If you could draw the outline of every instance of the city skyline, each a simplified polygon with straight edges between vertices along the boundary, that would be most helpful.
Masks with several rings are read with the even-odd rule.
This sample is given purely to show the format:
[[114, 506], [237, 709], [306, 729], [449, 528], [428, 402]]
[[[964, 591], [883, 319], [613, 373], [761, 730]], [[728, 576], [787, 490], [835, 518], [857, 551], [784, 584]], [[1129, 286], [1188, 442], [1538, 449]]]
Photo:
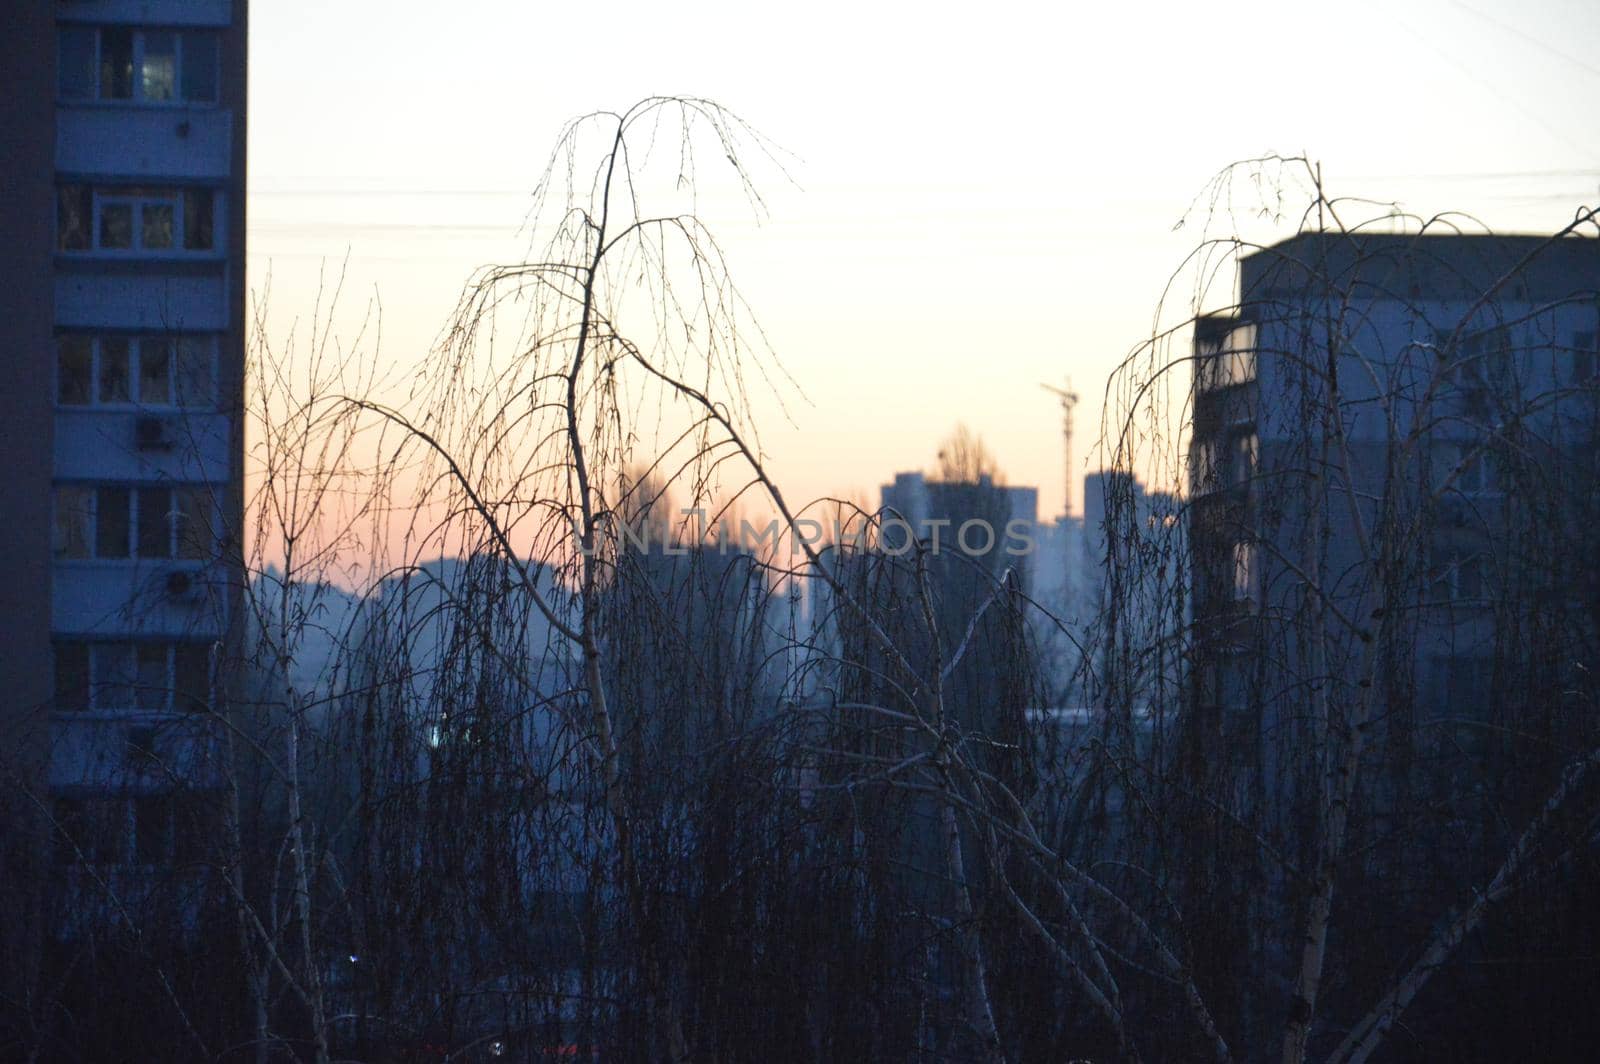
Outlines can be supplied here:
[[18, 85], [6, 104], [6, 461], [0, 536], [14, 565], [0, 616], [7, 735], [0, 763], [0, 1061], [249, 1061], [1113, 1061], [1587, 1060], [1600, 1035], [1600, 413], [1600, 142], [1583, 111], [1599, 80], [1600, 12], [1563, 0], [1500, 14], [1468, 0], [1279, 9], [1269, 5], [905, 13], [872, 7], [543, 9], [502, 0], [319, 6], [307, 0], [56, 0], [26, 6], [0, 47]]

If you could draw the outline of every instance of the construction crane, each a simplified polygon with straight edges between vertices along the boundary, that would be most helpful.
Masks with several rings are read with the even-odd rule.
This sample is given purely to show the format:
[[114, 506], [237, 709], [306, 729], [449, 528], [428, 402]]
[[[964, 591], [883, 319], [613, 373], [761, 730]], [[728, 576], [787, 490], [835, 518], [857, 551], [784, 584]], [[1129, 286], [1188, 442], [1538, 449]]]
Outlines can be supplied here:
[[1078, 394], [1073, 391], [1068, 376], [1064, 388], [1042, 383], [1040, 387], [1058, 397], [1061, 404], [1064, 459], [1064, 482], [1063, 515], [1071, 518], [1071, 501], [1073, 476], [1072, 457], [1073, 411], [1079, 400]]

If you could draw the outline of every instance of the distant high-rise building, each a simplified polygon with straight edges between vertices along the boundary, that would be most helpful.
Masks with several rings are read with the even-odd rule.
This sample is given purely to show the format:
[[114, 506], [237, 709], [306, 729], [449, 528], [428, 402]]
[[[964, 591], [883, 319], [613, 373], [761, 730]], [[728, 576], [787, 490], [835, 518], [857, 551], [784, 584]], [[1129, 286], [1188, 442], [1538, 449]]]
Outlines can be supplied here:
[[[1178, 643], [1187, 619], [1186, 603], [1171, 594], [1172, 588], [1162, 574], [1176, 572], [1186, 549], [1181, 517], [1182, 502], [1173, 493], [1150, 489], [1127, 470], [1102, 470], [1087, 475], [1083, 482], [1084, 516], [1079, 555], [1073, 560], [1081, 573], [1077, 603], [1083, 627], [1083, 645], [1091, 660], [1076, 678], [1083, 701], [1099, 709], [1114, 705], [1141, 712], [1181, 680], [1183, 661]], [[1118, 654], [1117, 647], [1141, 649], [1137, 655]]]
[[216, 751], [219, 668], [237, 642], [243, 451], [247, 0], [61, 0], [12, 5], [5, 37], [4, 200], [6, 314], [0, 318], [0, 404], [7, 475], [0, 483], [0, 548], [11, 563], [0, 608], [0, 679], [8, 734], [7, 765], [24, 794], [7, 812], [31, 820], [28, 839], [54, 838], [56, 869], [19, 857], [5, 871], [51, 884], [34, 895], [59, 935], [93, 921], [96, 898], [109, 910], [139, 907], [157, 879], [150, 871], [183, 866], [223, 779]]
[[[1021, 536], [1011, 536], [1008, 544], [1007, 525], [1016, 522], [1012, 530], [1032, 536], [1038, 526], [1038, 488], [997, 484], [986, 474], [973, 481], [950, 481], [931, 479], [919, 472], [897, 473], [893, 482], [880, 487], [880, 504], [887, 517], [903, 521], [922, 539], [932, 543], [936, 534], [942, 550], [954, 550], [987, 558], [1025, 557], [1032, 552], [1021, 543]], [[898, 528], [891, 528], [884, 533], [888, 541], [898, 547], [905, 541]], [[968, 522], [979, 522], [963, 533], [962, 526]]]
[[[1037, 488], [996, 484], [988, 474], [969, 480], [935, 480], [918, 473], [901, 473], [880, 491], [879, 548], [894, 559], [898, 591], [913, 602], [921, 601], [911, 536], [920, 542], [934, 595], [933, 612], [942, 653], [953, 653], [973, 631], [975, 644], [946, 682], [946, 697], [965, 725], [994, 735], [1006, 701], [1038, 698], [1035, 654], [1024, 637], [1027, 616], [1014, 599], [1011, 609], [988, 610], [986, 603], [1028, 593], [1037, 559]], [[930, 660], [934, 651], [920, 622], [920, 613], [913, 610], [905, 639], [913, 660]], [[984, 623], [972, 629], [981, 613]]]
[[1083, 543], [1084, 523], [1081, 517], [1063, 514], [1051, 522], [1041, 522], [1034, 533], [1034, 549], [1029, 558], [1030, 594], [1040, 608], [1031, 612], [1029, 617], [1039, 649], [1041, 670], [1045, 684], [1045, 696], [1051, 705], [1076, 704], [1082, 700], [1076, 686], [1081, 660], [1079, 635], [1088, 619], [1091, 605], [1085, 602], [1085, 590], [1091, 574], [1086, 566]]

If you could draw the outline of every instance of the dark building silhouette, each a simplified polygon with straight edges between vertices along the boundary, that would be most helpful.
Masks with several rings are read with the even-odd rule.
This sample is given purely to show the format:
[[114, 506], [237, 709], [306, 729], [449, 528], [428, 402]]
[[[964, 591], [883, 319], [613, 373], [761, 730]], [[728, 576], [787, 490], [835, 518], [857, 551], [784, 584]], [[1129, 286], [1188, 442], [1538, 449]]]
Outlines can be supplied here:
[[[1349, 807], [1352, 858], [1341, 869], [1341, 915], [1351, 954], [1380, 974], [1401, 963], [1394, 943], [1413, 944], [1466, 884], [1485, 882], [1514, 836], [1507, 833], [1547, 794], [1564, 761], [1596, 740], [1594, 671], [1597, 645], [1596, 341], [1600, 240], [1573, 238], [1309, 233], [1244, 257], [1238, 307], [1195, 322], [1189, 539], [1192, 552], [1193, 658], [1182, 728], [1183, 785], [1212, 802], [1197, 807], [1186, 859], [1193, 898], [1215, 920], [1196, 933], [1196, 954], [1207, 957], [1220, 1008], [1232, 1023], [1273, 1022], [1229, 991], [1292, 969], [1292, 960], [1257, 948], [1259, 930], [1295, 918], [1300, 903], [1283, 867], [1313, 868], [1339, 769], [1348, 754], [1361, 777]], [[1400, 891], [1406, 902], [1365, 910], [1379, 882]], [[1255, 838], [1280, 848], [1281, 862], [1264, 860]], [[1443, 1025], [1424, 1011], [1418, 1029]], [[1338, 1009], [1338, 977], [1326, 995]]]
[[4, 105], [3, 214], [9, 249], [0, 277], [7, 294], [0, 401], [7, 475], [0, 484], [0, 543], [12, 565], [0, 606], [0, 672], [8, 739], [1, 757], [7, 777], [5, 881], [17, 901], [8, 924], [29, 940], [0, 945], [10, 976], [28, 979], [48, 938], [68, 941], [158, 914], [177, 922], [178, 937], [196, 930], [195, 841], [207, 830], [222, 778], [214, 725], [219, 669], [235, 643], [241, 493], [245, 259], [246, 0], [61, 0], [12, 5], [3, 44], [11, 90]]

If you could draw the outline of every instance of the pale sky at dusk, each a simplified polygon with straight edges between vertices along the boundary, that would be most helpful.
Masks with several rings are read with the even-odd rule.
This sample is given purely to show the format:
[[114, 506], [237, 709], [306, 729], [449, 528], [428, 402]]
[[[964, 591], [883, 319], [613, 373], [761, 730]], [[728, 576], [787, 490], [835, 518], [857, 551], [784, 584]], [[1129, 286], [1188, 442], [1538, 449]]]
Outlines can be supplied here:
[[1012, 483], [1040, 485], [1043, 516], [1060, 510], [1059, 407], [1038, 385], [1070, 373], [1079, 392], [1078, 475], [1098, 432], [1106, 373], [1148, 330], [1161, 285], [1196, 237], [1171, 228], [1211, 175], [1233, 159], [1274, 151], [1318, 157], [1333, 192], [1396, 199], [1411, 212], [1468, 211], [1499, 230], [1551, 231], [1600, 197], [1600, 5], [1589, 0], [1376, 2], [1094, 5], [652, 4], [566, 5], [493, 0], [359, 2], [351, 0], [259, 0], [251, 8], [250, 285], [258, 289], [271, 268], [274, 322], [309, 316], [318, 268], [350, 256], [343, 316], [353, 323], [374, 287], [382, 297], [384, 357], [408, 365], [430, 344], [474, 266], [516, 258], [527, 199], [564, 120], [589, 110], [624, 109], [645, 94], [687, 93], [727, 105], [792, 154], [792, 186], [773, 173], [764, 185], [771, 216], [757, 228], [742, 203], [709, 199], [704, 214], [722, 238], [735, 277], [805, 398], [790, 403], [793, 428], [763, 413], [763, 437], [789, 497], [875, 492], [897, 470], [929, 467], [938, 441], [958, 420], [985, 436]]

